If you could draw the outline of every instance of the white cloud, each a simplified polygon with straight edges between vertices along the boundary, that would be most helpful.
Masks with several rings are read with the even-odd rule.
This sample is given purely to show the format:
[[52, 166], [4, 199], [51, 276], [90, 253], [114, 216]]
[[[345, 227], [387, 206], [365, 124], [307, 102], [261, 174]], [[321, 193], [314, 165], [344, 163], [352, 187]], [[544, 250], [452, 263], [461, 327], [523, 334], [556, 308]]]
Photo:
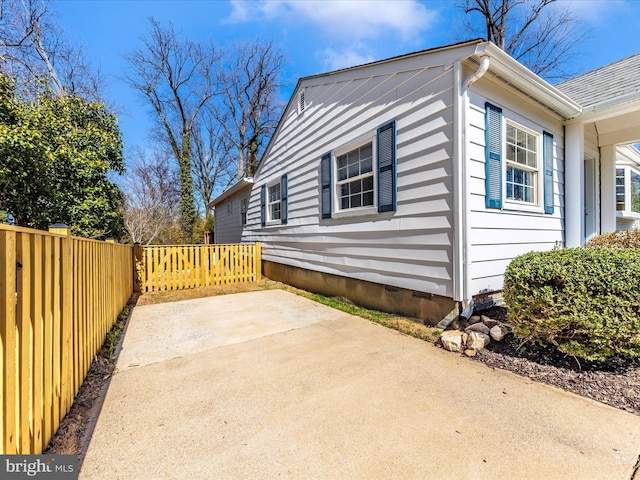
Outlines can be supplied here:
[[556, 4], [558, 8], [568, 7], [577, 18], [587, 22], [596, 24], [603, 22], [615, 21], [613, 17], [628, 9], [630, 5], [628, 0], [562, 0]]
[[321, 60], [324, 70], [331, 71], [372, 62], [375, 60], [372, 55], [366, 53], [361, 45], [345, 48], [340, 51], [330, 48], [326, 48], [320, 54]]
[[252, 1], [232, 0], [232, 12], [228, 22], [267, 21], [276, 20], [290, 25], [295, 24], [302, 27], [306, 24], [311, 24], [326, 35], [337, 41], [355, 41], [375, 38], [392, 33], [398, 34], [403, 41], [413, 40], [434, 25], [437, 15], [436, 10], [430, 10], [423, 4], [415, 0], [378, 1], [374, 0], [342, 1], [312, 0], [305, 1], [287, 0], [256, 0]]

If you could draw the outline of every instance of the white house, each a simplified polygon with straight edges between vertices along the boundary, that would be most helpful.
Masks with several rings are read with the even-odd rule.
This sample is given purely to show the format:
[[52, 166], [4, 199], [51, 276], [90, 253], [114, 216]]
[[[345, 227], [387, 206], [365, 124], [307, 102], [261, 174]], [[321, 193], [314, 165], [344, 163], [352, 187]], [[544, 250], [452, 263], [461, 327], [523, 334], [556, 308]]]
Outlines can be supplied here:
[[[326, 294], [346, 297], [365, 306], [410, 315], [432, 324], [470, 310], [476, 298], [502, 289], [504, 272], [511, 259], [528, 251], [577, 246], [595, 234], [616, 229], [616, 220], [631, 215], [633, 201], [620, 211], [620, 186], [616, 191], [616, 156], [634, 150], [623, 146], [640, 141], [640, 54], [553, 87], [491, 43], [475, 40], [300, 79], [252, 180], [244, 180], [216, 199], [216, 241], [262, 241], [265, 276]], [[230, 215], [240, 219], [242, 197], [249, 195], [243, 227], [230, 236], [220, 231]], [[624, 164], [627, 172], [637, 172], [634, 166]]]

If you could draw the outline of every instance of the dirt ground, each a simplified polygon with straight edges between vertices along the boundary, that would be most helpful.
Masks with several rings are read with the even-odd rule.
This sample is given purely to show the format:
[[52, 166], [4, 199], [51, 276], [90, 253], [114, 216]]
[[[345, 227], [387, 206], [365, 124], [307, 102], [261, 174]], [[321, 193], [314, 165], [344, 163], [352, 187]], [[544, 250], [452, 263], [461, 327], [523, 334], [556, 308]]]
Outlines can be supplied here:
[[[502, 342], [493, 342], [469, 361], [481, 362], [492, 368], [506, 369], [522, 376], [554, 386], [635, 414], [640, 416], [640, 360], [633, 361], [614, 359], [605, 366], [578, 362], [573, 358], [548, 349], [532, 346], [521, 348], [513, 338], [508, 337]], [[45, 454], [78, 454], [81, 464], [87, 449], [100, 408], [115, 366], [122, 338], [115, 338], [118, 345], [115, 351], [106, 344], [95, 357], [89, 372], [68, 414], [62, 421], [57, 432], [50, 442]], [[133, 299], [132, 304], [137, 306], [250, 291], [283, 288], [282, 284], [266, 280], [258, 283], [207, 287], [190, 290], [148, 293]], [[482, 313], [499, 320], [506, 318], [506, 309], [495, 307]], [[127, 317], [119, 327], [124, 333]]]

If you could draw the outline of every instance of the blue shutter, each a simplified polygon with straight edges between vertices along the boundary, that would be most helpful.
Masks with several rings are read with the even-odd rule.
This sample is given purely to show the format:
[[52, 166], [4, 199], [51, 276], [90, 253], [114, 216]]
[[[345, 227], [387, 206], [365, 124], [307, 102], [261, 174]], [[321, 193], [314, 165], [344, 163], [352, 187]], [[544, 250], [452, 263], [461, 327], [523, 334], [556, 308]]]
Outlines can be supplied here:
[[288, 174], [286, 173], [281, 176], [281, 224], [287, 224], [288, 220], [288, 191], [287, 193], [288, 185]]
[[266, 185], [262, 185], [261, 188], [261, 193], [260, 197], [261, 205], [261, 225], [264, 227], [266, 223]]
[[378, 174], [377, 178], [378, 190], [378, 212], [396, 211], [396, 147], [395, 120], [377, 129], [377, 146]]
[[553, 135], [547, 132], [543, 132], [543, 151], [544, 173], [544, 208], [545, 214], [554, 214], [554, 187], [553, 170], [554, 172], [553, 163]]
[[486, 102], [485, 129], [485, 203], [487, 208], [502, 208], [502, 120], [502, 109]]
[[327, 153], [321, 157], [320, 175], [321, 177], [321, 218], [331, 218], [332, 207], [331, 202], [331, 154]]

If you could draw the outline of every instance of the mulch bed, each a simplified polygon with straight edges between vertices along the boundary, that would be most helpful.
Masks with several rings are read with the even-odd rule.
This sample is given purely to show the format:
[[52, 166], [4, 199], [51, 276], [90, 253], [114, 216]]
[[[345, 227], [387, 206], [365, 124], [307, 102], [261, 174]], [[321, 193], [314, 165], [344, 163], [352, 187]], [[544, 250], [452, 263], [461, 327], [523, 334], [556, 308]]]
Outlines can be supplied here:
[[[510, 334], [501, 342], [491, 342], [486, 349], [480, 351], [473, 359], [493, 368], [498, 368], [510, 371], [522, 376], [560, 388], [634, 414], [640, 415], [640, 359], [629, 359], [613, 358], [603, 364], [599, 364], [577, 359], [552, 349], [530, 344], [522, 346]], [[501, 321], [506, 320], [506, 307], [494, 307], [479, 313]]]

